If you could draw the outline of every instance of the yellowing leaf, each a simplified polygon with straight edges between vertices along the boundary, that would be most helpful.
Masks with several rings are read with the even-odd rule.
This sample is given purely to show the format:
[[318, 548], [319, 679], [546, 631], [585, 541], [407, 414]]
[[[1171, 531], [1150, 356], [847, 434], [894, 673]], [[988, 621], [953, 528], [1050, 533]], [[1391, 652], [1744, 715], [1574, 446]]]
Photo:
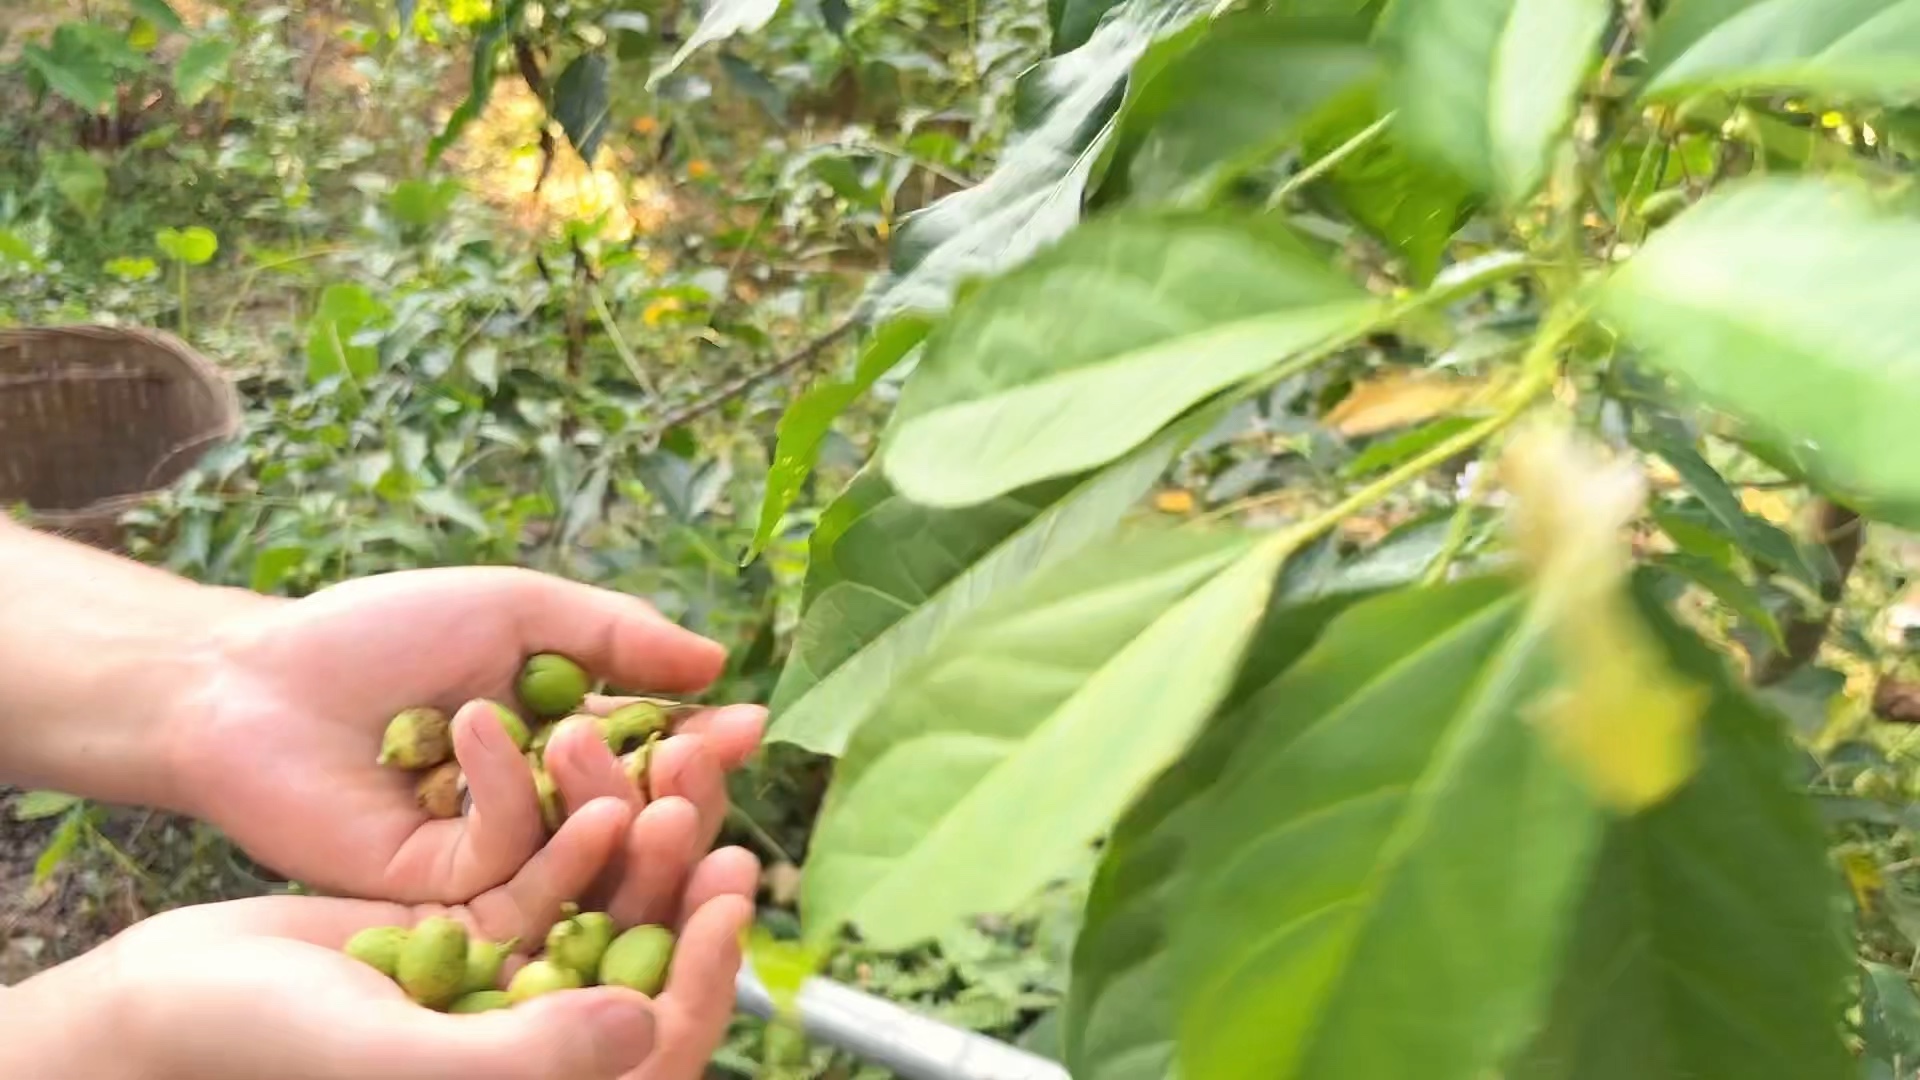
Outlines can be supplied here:
[[1777, 525], [1789, 524], [1794, 516], [1793, 504], [1782, 492], [1756, 488], [1743, 488], [1739, 498], [1744, 509]]
[[1368, 435], [1412, 424], [1453, 411], [1473, 399], [1484, 387], [1483, 382], [1422, 373], [1406, 374], [1397, 373], [1359, 383], [1348, 395], [1323, 417], [1323, 422], [1342, 435], [1349, 437]]
[[1646, 496], [1643, 479], [1628, 463], [1605, 461], [1561, 427], [1542, 424], [1515, 436], [1501, 457], [1500, 472], [1513, 495], [1509, 525], [1534, 580], [1534, 614], [1553, 641], [1561, 676], [1559, 684], [1536, 703], [1538, 721], [1549, 742], [1603, 803], [1630, 814], [1659, 802], [1683, 785], [1699, 766], [1698, 725], [1708, 699], [1707, 690], [1673, 671], [1623, 589], [1630, 564], [1622, 532]]
[[1843, 852], [1840, 859], [1843, 875], [1859, 906], [1865, 911], [1870, 913], [1875, 909], [1876, 897], [1884, 885], [1884, 878], [1878, 862], [1871, 854], [1862, 850], [1854, 849]]

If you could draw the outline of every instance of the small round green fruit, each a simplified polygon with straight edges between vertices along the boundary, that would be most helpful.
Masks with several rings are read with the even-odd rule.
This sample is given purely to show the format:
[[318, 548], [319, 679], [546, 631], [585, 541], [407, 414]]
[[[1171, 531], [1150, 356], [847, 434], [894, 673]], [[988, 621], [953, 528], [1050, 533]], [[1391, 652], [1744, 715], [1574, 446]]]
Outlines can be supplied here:
[[626, 987], [650, 995], [658, 994], [665, 984], [675, 945], [675, 936], [664, 926], [649, 924], [631, 928], [618, 936], [606, 950], [601, 959], [598, 972], [598, 982], [603, 985]]
[[357, 933], [345, 943], [344, 952], [368, 964], [391, 978], [395, 976], [399, 953], [410, 933], [405, 927], [388, 926], [368, 928]]
[[376, 762], [381, 765], [411, 770], [429, 768], [447, 761], [454, 755], [449, 720], [442, 711], [429, 707], [416, 707], [401, 711], [389, 721]]
[[546, 940], [546, 959], [572, 969], [581, 975], [583, 980], [593, 980], [602, 957], [615, 936], [615, 926], [610, 916], [603, 912], [587, 911], [557, 923], [550, 930]]
[[541, 653], [528, 658], [523, 667], [516, 687], [521, 700], [537, 717], [548, 718], [565, 716], [580, 707], [592, 684], [585, 670], [571, 659], [556, 653]]
[[540, 995], [578, 988], [585, 985], [579, 973], [570, 968], [543, 959], [529, 962], [514, 975], [506, 991], [510, 1001], [518, 1003]]
[[471, 1014], [508, 1008], [514, 1003], [505, 991], [489, 989], [465, 994], [450, 1005], [446, 1012], [454, 1014]]
[[445, 916], [432, 916], [415, 926], [397, 955], [395, 979], [413, 1000], [430, 1008], [443, 1009], [460, 995], [466, 979], [468, 948], [468, 935], [464, 924]]

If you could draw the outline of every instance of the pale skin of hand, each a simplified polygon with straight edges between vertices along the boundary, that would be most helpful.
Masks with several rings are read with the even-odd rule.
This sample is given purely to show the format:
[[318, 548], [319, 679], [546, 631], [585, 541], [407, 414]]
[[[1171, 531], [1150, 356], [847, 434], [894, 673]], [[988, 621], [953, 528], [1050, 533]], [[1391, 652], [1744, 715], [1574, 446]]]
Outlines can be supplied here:
[[[568, 900], [582, 898], [644, 821], [624, 799], [599, 799], [584, 805], [510, 882], [454, 909], [321, 897], [268, 897], [180, 909], [148, 919], [84, 956], [0, 992], [0, 1075], [97, 1080], [440, 1080], [692, 1080], [724, 1032], [732, 1005], [731, 976], [740, 963], [739, 936], [752, 919], [753, 860], [722, 850], [699, 863], [677, 900], [678, 943], [665, 989], [654, 999], [620, 988], [588, 988], [547, 995], [505, 1010], [471, 1015], [437, 1013], [409, 1001], [394, 982], [339, 950], [355, 932], [373, 926], [414, 924], [430, 915], [451, 914], [487, 940], [540, 941]], [[668, 797], [648, 809], [681, 803]]]

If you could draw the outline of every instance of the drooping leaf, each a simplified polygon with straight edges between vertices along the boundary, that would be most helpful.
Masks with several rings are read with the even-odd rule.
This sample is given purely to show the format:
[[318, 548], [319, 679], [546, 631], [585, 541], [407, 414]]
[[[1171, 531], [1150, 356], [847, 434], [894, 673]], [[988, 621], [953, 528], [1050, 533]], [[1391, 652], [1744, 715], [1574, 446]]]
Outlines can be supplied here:
[[426, 156], [429, 164], [437, 161], [460, 136], [466, 127], [487, 108], [497, 77], [497, 68], [504, 50], [512, 35], [520, 26], [528, 0], [502, 0], [477, 31], [471, 54], [468, 94], [450, 115], [442, 130], [430, 140]]
[[14, 801], [12, 815], [15, 821], [33, 821], [64, 813], [81, 802], [79, 797], [62, 792], [50, 790], [34, 790], [24, 792]]
[[354, 338], [362, 331], [385, 324], [391, 316], [391, 310], [362, 285], [337, 282], [324, 290], [308, 326], [307, 349], [307, 374], [310, 381], [318, 381], [343, 374], [362, 379], [374, 374], [378, 365], [378, 350], [370, 345], [355, 343]]
[[1502, 579], [1482, 578], [1368, 599], [1338, 616], [1309, 651], [1249, 706], [1256, 714], [1204, 806], [1186, 823], [1186, 856], [1170, 905], [1182, 1079], [1405, 1076], [1467, 1080], [1490, 1075], [1527, 1037], [1542, 992], [1548, 988], [1603, 819], [1592, 801], [1533, 731], [1525, 711], [1551, 675], [1544, 640], [1525, 618], [1524, 595]]
[[1710, 559], [1682, 552], [1656, 555], [1650, 564], [1671, 573], [1681, 580], [1700, 586], [1727, 606], [1734, 614], [1760, 631], [1774, 648], [1785, 650], [1786, 642], [1778, 620], [1754, 588], [1730, 570]]
[[1920, 284], [1909, 253], [1920, 238], [1920, 220], [1880, 211], [1867, 196], [1836, 181], [1755, 179], [1722, 188], [1652, 235], [1640, 252], [1614, 273], [1599, 290], [1599, 310], [1629, 341], [1640, 359], [1674, 376], [1694, 397], [1742, 422], [1799, 472], [1863, 513], [1911, 525], [1920, 522], [1920, 473], [1908, 465], [1920, 451], [1920, 338], [1888, 328], [1901, 326]]
[[977, 290], [933, 333], [903, 393], [881, 455], [888, 477], [907, 497], [932, 506], [966, 505], [1047, 477], [1075, 473], [1111, 460], [1144, 441], [1190, 406], [1285, 360], [1362, 332], [1380, 309], [1373, 299], [1291, 236], [1234, 218], [1118, 216], [1090, 223], [1023, 267]]
[[174, 67], [172, 77], [174, 89], [182, 104], [189, 107], [199, 103], [228, 76], [235, 45], [225, 38], [204, 37], [195, 39], [182, 52]]
[[808, 940], [824, 942], [849, 923], [874, 947], [898, 947], [932, 936], [970, 915], [1010, 910], [1076, 861], [1148, 780], [1178, 756], [1231, 685], [1241, 652], [1260, 619], [1285, 550], [1285, 533], [1254, 540], [1244, 534], [1148, 530], [1094, 550], [977, 613], [910, 672], [852, 738], [821, 812], [802, 881], [802, 907]]
[[30, 43], [23, 48], [21, 56], [44, 80], [49, 89], [84, 109], [95, 113], [113, 103], [116, 87], [114, 67], [82, 31], [90, 28], [86, 24], [70, 23], [59, 26], [46, 47]]
[[552, 112], [570, 141], [585, 162], [593, 163], [608, 126], [611, 103], [610, 66], [605, 56], [597, 52], [588, 52], [577, 57], [568, 65], [554, 85]]
[[1238, 684], [1189, 751], [1158, 777], [1122, 817], [1107, 844], [1088, 898], [1083, 928], [1076, 941], [1063, 1020], [1065, 1061], [1075, 1080], [1162, 1080], [1172, 1074], [1176, 1031], [1167, 931], [1192, 819], [1199, 814], [1212, 787], [1260, 718], [1268, 690], [1312, 644], [1330, 619], [1359, 597], [1356, 593], [1271, 610], [1248, 649]]
[[1608, 18], [1609, 0], [1397, 0], [1386, 15], [1385, 38], [1394, 53], [1390, 96], [1409, 147], [1457, 172], [1463, 178], [1512, 206], [1530, 197], [1545, 178], [1552, 149], [1564, 134], [1573, 114], [1575, 95], [1596, 59], [1596, 42]]
[[1748, 512], [1722, 476], [1678, 433], [1656, 425], [1637, 437], [1642, 446], [1666, 460], [1729, 538], [1764, 568], [1790, 573], [1816, 589], [1820, 584], [1790, 537], [1775, 524]]
[[[1763, 0], [1714, 14], [1725, 14], [1664, 63], [1645, 88], [1650, 99], [1671, 100], [1707, 93], [1794, 91], [1906, 103], [1920, 90], [1920, 0]], [[1670, 49], [1662, 34], [1654, 39]]]
[[1021, 77], [1015, 91], [1014, 127], [993, 173], [977, 185], [947, 197], [905, 219], [895, 236], [889, 270], [861, 302], [867, 317], [878, 322], [907, 311], [937, 312], [945, 309], [962, 279], [987, 275], [1019, 263], [1067, 233], [1079, 220], [1084, 187], [1109, 130], [1118, 97], [1135, 62], [1155, 37], [1194, 13], [1201, 0], [1121, 0], [1083, 45], [1038, 64]]
[[751, 561], [770, 542], [784, 514], [793, 503], [816, 462], [820, 448], [837, 417], [922, 341], [931, 327], [929, 320], [909, 316], [889, 322], [876, 330], [863, 351], [853, 378], [845, 382], [829, 382], [812, 387], [790, 405], [778, 424], [773, 460], [768, 473], [759, 523], [745, 560]]
[[155, 244], [170, 260], [190, 266], [204, 265], [212, 260], [218, 250], [218, 240], [216, 234], [204, 227], [195, 226], [184, 229], [164, 228], [155, 233]]
[[754, 32], [764, 27], [780, 9], [782, 0], [709, 0], [695, 29], [665, 64], [651, 72], [646, 85], [649, 90], [654, 89], [696, 52], [705, 47], [743, 33]]
[[[914, 660], [936, 649], [959, 622], [986, 602], [1042, 570], [1077, 554], [1109, 531], [1161, 475], [1179, 446], [1195, 432], [1178, 428], [1124, 460], [1087, 477], [1024, 523], [1007, 518], [1008, 499], [961, 511], [915, 510], [903, 499], [897, 518], [876, 517], [867, 528], [873, 539], [853, 545], [855, 550], [884, 551], [898, 537], [939, 536], [944, 550], [966, 550], [941, 576], [916, 579], [907, 595], [884, 594], [858, 579], [842, 582], [835, 548], [839, 538], [894, 494], [878, 474], [855, 486], [824, 513], [813, 537], [806, 613], [771, 703], [773, 718], [767, 738], [837, 755]], [[1008, 531], [996, 534], [983, 528], [994, 520]], [[922, 561], [920, 571], [940, 566]]]
[[386, 199], [387, 212], [398, 222], [406, 227], [423, 229], [438, 225], [446, 220], [463, 189], [459, 180], [452, 178], [432, 179], [415, 178], [399, 181]]
[[1814, 806], [1790, 785], [1790, 752], [1779, 718], [1745, 695], [1718, 656], [1640, 592], [1640, 607], [1673, 664], [1714, 691], [1703, 725], [1705, 743], [1701, 769], [1674, 798], [1639, 815], [1610, 824], [1543, 1029], [1506, 1075], [1519, 1080], [1625, 1080], [1661, 1076], [1738, 1076], [1755, 1080], [1826, 1080], [1855, 1075], [1839, 1034], [1850, 947]]
[[[1415, 286], [1429, 284], [1439, 270], [1444, 249], [1476, 201], [1473, 191], [1450, 171], [1432, 168], [1406, 151], [1399, 125], [1390, 122], [1386, 128], [1346, 154], [1321, 183], [1326, 196], [1363, 228], [1405, 260], [1408, 277]], [[1303, 133], [1303, 152], [1308, 161], [1317, 161], [1341, 150], [1384, 118], [1377, 89], [1346, 94], [1318, 114]]]
[[1295, 140], [1303, 126], [1335, 98], [1379, 73], [1375, 53], [1367, 44], [1368, 22], [1358, 19], [1307, 19], [1255, 10], [1198, 22], [1154, 44], [1138, 63], [1121, 109], [1101, 193], [1140, 202], [1180, 201], [1190, 192], [1208, 192], [1218, 176], [1236, 176], [1272, 158]]

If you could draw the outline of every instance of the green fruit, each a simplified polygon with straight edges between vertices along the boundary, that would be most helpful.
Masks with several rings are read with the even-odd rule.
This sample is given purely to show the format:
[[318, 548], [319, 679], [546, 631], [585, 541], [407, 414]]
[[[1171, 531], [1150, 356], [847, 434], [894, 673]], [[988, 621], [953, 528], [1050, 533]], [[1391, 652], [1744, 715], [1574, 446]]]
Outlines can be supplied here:
[[397, 961], [401, 948], [409, 936], [409, 931], [404, 927], [390, 926], [371, 928], [358, 932], [347, 941], [344, 950], [347, 954], [368, 964], [391, 978], [395, 976]]
[[489, 701], [502, 726], [518, 750], [525, 751], [529, 748], [532, 738], [532, 734], [523, 719], [511, 709], [496, 701]]
[[631, 928], [618, 936], [606, 950], [601, 959], [598, 971], [598, 982], [603, 985], [626, 987], [650, 995], [658, 994], [665, 983], [675, 944], [674, 935], [665, 926], [643, 925]]
[[619, 708], [600, 719], [601, 734], [611, 750], [617, 755], [631, 745], [643, 742], [666, 731], [670, 720], [667, 711], [658, 705], [650, 702], [634, 702]]
[[611, 917], [603, 912], [583, 912], [553, 925], [546, 939], [546, 959], [569, 968], [580, 974], [584, 980], [590, 980], [595, 976], [601, 959], [614, 937], [615, 928]]
[[522, 702], [537, 716], [545, 718], [563, 716], [576, 710], [582, 703], [591, 686], [591, 681], [584, 669], [567, 657], [552, 652], [531, 656], [524, 664], [516, 687]]
[[469, 1014], [508, 1008], [514, 1003], [506, 992], [490, 989], [468, 993], [459, 998], [448, 1007], [447, 1012], [454, 1014]]
[[404, 710], [394, 716], [387, 726], [376, 763], [404, 769], [424, 769], [446, 762], [453, 756], [449, 719], [440, 710], [429, 707], [418, 707]]
[[444, 1008], [460, 995], [466, 979], [468, 948], [468, 934], [463, 924], [444, 916], [433, 916], [416, 925], [398, 954], [395, 978], [413, 1000], [430, 1008]]
[[530, 962], [519, 970], [510, 982], [506, 992], [510, 1001], [517, 1003], [542, 995], [583, 986], [583, 980], [579, 973], [570, 968], [543, 959]]
[[462, 993], [470, 994], [496, 989], [501, 969], [506, 958], [517, 944], [517, 938], [495, 944], [478, 938], [469, 938]]

